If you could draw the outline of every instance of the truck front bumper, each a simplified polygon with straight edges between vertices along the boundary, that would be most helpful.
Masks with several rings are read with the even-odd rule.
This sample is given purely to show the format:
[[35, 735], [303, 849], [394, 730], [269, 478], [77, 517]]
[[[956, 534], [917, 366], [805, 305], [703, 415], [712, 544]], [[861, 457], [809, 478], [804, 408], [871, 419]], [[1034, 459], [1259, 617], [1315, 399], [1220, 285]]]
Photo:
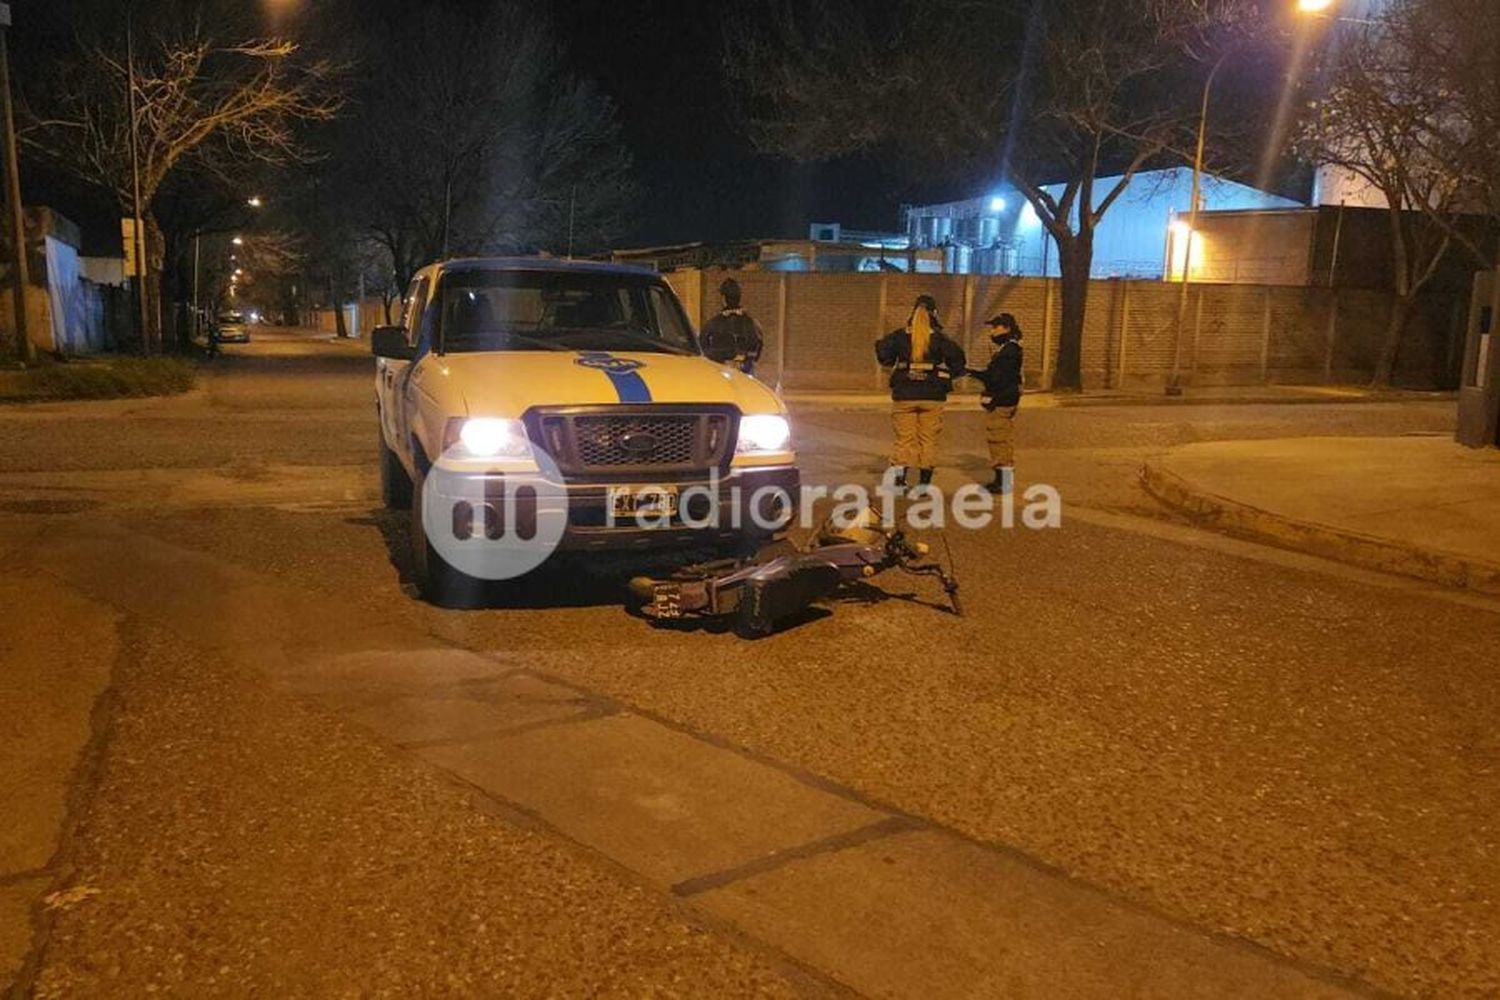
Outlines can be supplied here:
[[[732, 468], [725, 476], [669, 479], [659, 482], [551, 482], [523, 472], [481, 472], [437, 466], [429, 473], [429, 502], [463, 509], [466, 514], [454, 520], [475, 538], [503, 538], [508, 528], [524, 536], [542, 519], [563, 518], [566, 524], [556, 551], [646, 550], [673, 547], [690, 548], [774, 535], [796, 517], [801, 477], [795, 465]], [[662, 488], [676, 491], [679, 510], [672, 516], [610, 516], [617, 493]], [[510, 495], [512, 506], [506, 508], [501, 498]]]

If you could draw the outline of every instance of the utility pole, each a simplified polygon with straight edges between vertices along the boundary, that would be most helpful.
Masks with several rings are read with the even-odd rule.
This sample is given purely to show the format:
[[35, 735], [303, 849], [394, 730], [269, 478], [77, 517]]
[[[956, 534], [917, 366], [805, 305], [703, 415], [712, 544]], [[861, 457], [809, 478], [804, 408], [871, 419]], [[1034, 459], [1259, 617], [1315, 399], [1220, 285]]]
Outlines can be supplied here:
[[576, 198], [577, 186], [576, 184], [571, 188], [569, 210], [568, 236], [567, 249], [567, 257], [570, 261], [573, 257], [574, 231], [576, 208]]
[[200, 333], [201, 300], [200, 295], [200, 270], [201, 240], [202, 230], [200, 229], [194, 232], [193, 296], [192, 307], [192, 332], [191, 337], [195, 342]]
[[[1167, 396], [1178, 396], [1182, 395], [1181, 376], [1181, 358], [1189, 299], [1194, 241], [1197, 236], [1205, 157], [1206, 137], [1209, 122], [1210, 106], [1214, 82], [1234, 50], [1226, 50], [1219, 57], [1206, 79], [1203, 88], [1193, 168], [1188, 222], [1184, 240], [1183, 262], [1174, 332], [1170, 374], [1165, 389]], [[1167, 269], [1169, 279], [1176, 245], [1168, 256]]]
[[139, 157], [138, 121], [134, 64], [133, 25], [134, 3], [127, 10], [127, 79], [130, 134], [130, 153], [132, 176], [132, 190], [133, 240], [136, 252], [136, 278], [140, 328], [143, 350], [150, 354], [152, 349], [149, 320], [149, 304], [147, 294], [149, 263], [146, 257], [146, 242], [143, 228]]
[[18, 357], [24, 364], [33, 361], [33, 346], [30, 340], [26, 312], [25, 293], [29, 280], [25, 238], [24, 214], [19, 183], [17, 141], [14, 124], [8, 55], [8, 30], [11, 24], [10, 3], [0, 3], [0, 91], [3, 95], [3, 124], [5, 147], [7, 183], [7, 198], [14, 258], [11, 274]]

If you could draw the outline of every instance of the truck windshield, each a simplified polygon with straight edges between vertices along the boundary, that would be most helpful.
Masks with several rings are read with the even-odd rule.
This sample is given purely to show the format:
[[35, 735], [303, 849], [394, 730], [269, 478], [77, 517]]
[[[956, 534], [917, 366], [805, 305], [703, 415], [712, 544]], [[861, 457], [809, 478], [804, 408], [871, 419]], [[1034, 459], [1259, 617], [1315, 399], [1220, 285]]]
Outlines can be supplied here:
[[567, 271], [474, 271], [447, 271], [439, 282], [438, 342], [443, 353], [546, 350], [698, 353], [690, 328], [676, 300], [662, 283], [650, 277]]

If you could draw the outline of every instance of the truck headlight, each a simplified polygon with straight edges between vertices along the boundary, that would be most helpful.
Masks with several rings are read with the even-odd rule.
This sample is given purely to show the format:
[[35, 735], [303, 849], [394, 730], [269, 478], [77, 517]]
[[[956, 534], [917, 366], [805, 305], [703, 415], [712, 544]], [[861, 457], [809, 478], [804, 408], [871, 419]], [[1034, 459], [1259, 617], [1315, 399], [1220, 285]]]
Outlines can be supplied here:
[[529, 444], [524, 427], [520, 421], [511, 419], [477, 417], [473, 418], [456, 418], [449, 421], [445, 437], [445, 450], [458, 444], [468, 456], [483, 458], [523, 456], [529, 454]]
[[788, 450], [791, 438], [789, 422], [783, 416], [767, 414], [745, 415], [740, 421], [736, 451], [740, 453], [776, 453]]

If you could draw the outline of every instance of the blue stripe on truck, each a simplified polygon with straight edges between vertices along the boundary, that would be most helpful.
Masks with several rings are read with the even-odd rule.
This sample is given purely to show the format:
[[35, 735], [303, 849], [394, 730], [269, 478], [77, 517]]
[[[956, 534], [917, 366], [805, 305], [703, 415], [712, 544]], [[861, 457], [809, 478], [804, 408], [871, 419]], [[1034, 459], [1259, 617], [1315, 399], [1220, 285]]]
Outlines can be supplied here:
[[616, 358], [608, 352], [580, 352], [580, 357], [576, 363], [599, 371], [609, 378], [615, 390], [620, 403], [649, 403], [653, 401], [649, 386], [637, 370], [645, 365], [625, 358]]

